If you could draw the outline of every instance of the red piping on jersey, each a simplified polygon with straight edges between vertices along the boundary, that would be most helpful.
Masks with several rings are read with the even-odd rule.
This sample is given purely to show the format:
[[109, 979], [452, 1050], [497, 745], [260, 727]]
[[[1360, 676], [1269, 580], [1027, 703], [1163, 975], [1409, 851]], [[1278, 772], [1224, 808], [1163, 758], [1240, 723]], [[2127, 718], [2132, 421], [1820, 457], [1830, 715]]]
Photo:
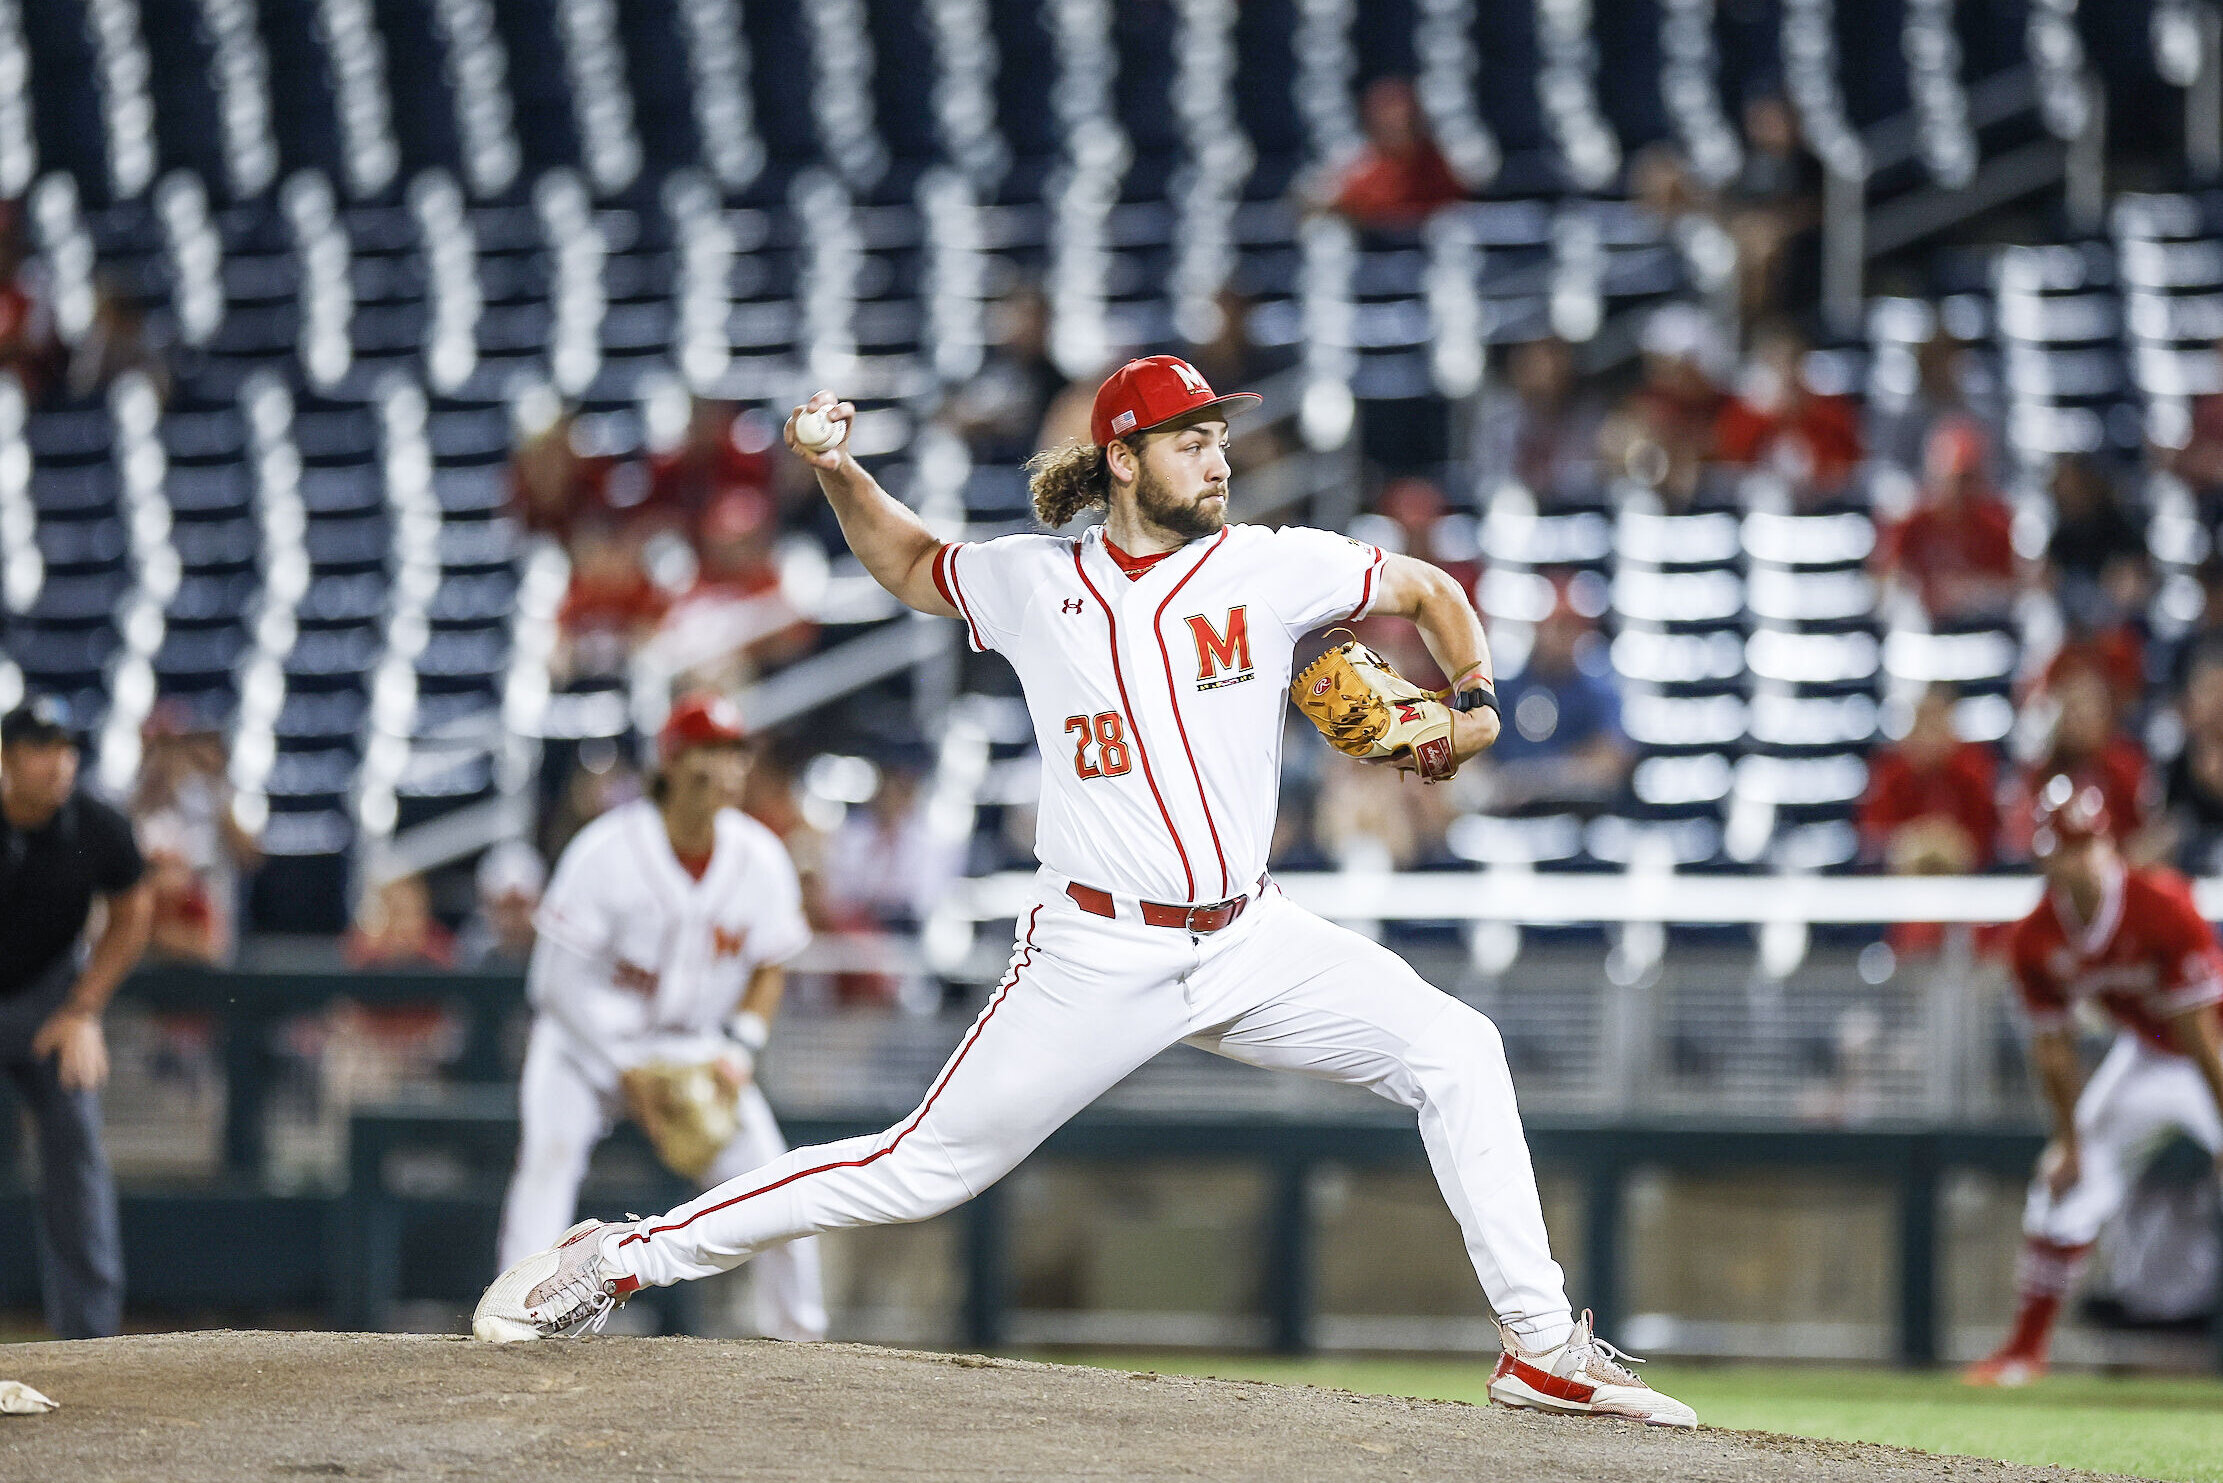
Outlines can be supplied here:
[[1377, 547], [1377, 555], [1369, 566], [1365, 575], [1360, 601], [1345, 621], [1356, 621], [1365, 616], [1372, 600], [1372, 593], [1375, 577], [1383, 561], [1382, 554]]
[[1075, 542], [1071, 550], [1077, 574], [1105, 612], [1107, 621], [1108, 643], [1117, 687], [1132, 729], [1135, 749], [1141, 759], [1146, 779], [1184, 868], [1187, 900], [1194, 901], [1196, 894], [1193, 871], [1182, 840], [1173, 823], [1155, 779], [1142, 738], [1142, 729], [1124, 687], [1123, 673], [1118, 654], [1114, 610], [1086, 575], [1079, 542]]
[[1169, 696], [1173, 709], [1177, 728], [1192, 774], [1214, 846], [1222, 878], [1222, 897], [1230, 893], [1228, 868], [1196, 760], [1186, 732], [1162, 626], [1163, 613], [1180, 591], [1224, 541], [1227, 533], [1224, 528], [1192, 567], [1176, 582], [1160, 605], [1153, 619], [1153, 629], [1161, 654]]
[[985, 651], [988, 647], [981, 638], [980, 631], [972, 616], [962, 591], [961, 582], [955, 569], [955, 556], [958, 546], [954, 543], [946, 543], [939, 549], [932, 567], [933, 576], [937, 587], [944, 599], [956, 607], [966, 623], [974, 648]]
[[706, 1215], [721, 1211], [810, 1176], [838, 1170], [867, 1167], [891, 1153], [919, 1126], [980, 1037], [992, 1017], [1019, 980], [1022, 970], [1030, 965], [1035, 949], [1033, 938], [1041, 906], [1037, 904], [1030, 913], [1020, 953], [1002, 984], [957, 1052], [928, 1093], [919, 1108], [886, 1145], [858, 1159], [836, 1161], [791, 1173], [773, 1182], [694, 1212], [684, 1220], [634, 1231], [620, 1239], [620, 1248], [658, 1235], [680, 1230]]

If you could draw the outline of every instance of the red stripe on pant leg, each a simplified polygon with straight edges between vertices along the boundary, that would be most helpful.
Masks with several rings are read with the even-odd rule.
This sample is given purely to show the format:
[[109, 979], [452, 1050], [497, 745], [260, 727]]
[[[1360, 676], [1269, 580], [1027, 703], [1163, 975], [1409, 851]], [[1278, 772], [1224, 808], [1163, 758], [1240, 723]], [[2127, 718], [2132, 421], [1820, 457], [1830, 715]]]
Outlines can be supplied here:
[[723, 1210], [784, 1187], [803, 1178], [827, 1172], [868, 1166], [892, 1152], [923, 1120], [979, 1038], [1000, 1005], [1017, 984], [1024, 968], [1030, 965], [1035, 946], [1033, 940], [1037, 918], [1041, 909], [1039, 904], [1032, 910], [1018, 960], [964, 1043], [912, 1117], [886, 1146], [858, 1159], [833, 1162], [797, 1172], [694, 1213], [684, 1221], [630, 1233], [620, 1240], [621, 1247], [664, 1233], [681, 1230], [703, 1216]]

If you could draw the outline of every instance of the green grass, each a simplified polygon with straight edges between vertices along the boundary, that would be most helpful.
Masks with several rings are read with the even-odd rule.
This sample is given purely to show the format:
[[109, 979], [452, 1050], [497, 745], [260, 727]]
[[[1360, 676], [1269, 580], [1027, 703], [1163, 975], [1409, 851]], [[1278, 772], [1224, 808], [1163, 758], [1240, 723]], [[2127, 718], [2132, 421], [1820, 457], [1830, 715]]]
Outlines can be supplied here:
[[[2223, 1381], [2060, 1375], [2020, 1391], [1978, 1391], [1961, 1386], [1950, 1373], [1909, 1373], [1878, 1369], [1653, 1364], [1645, 1368], [1646, 1379], [1692, 1405], [1708, 1426], [1885, 1443], [1930, 1451], [2197, 1483], [2223, 1483]], [[1372, 1393], [1486, 1402], [1487, 1365], [1474, 1361], [1133, 1354], [1058, 1356], [1118, 1368], [1316, 1385]]]

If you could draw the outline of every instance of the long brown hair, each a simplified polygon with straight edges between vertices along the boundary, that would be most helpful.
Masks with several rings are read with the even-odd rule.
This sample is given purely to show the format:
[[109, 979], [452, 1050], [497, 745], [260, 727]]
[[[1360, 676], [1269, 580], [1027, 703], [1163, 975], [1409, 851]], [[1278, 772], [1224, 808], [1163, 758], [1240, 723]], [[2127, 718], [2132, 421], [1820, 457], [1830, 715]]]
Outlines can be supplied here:
[[1061, 529], [1086, 509], [1109, 508], [1111, 480], [1104, 448], [1076, 440], [1070, 440], [1058, 446], [1035, 453], [1026, 463], [1033, 507], [1039, 522], [1048, 529]]

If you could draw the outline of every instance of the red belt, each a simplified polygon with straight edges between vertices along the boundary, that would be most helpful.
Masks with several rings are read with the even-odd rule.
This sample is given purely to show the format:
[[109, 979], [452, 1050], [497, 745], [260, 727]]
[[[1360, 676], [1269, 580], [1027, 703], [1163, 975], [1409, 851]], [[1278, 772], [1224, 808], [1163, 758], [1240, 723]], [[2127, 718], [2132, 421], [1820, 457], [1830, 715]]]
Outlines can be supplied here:
[[[1211, 904], [1192, 906], [1144, 901], [1139, 903], [1143, 922], [1151, 926], [1182, 929], [1199, 934], [1214, 933], [1232, 924], [1246, 909], [1252, 898], [1246, 895]], [[1084, 911], [1106, 918], [1116, 918], [1114, 899], [1110, 893], [1075, 882], [1068, 885], [1065, 893]]]

